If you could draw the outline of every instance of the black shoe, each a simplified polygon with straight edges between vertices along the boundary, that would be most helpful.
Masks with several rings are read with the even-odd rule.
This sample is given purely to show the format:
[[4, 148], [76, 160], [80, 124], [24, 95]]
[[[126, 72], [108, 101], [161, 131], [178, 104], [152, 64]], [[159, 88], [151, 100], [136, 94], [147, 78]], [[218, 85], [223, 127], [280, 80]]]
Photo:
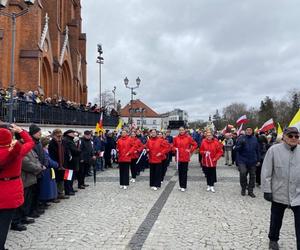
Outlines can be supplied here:
[[244, 190], [242, 190], [241, 193], [242, 196], [245, 196], [246, 195], [246, 191]]
[[24, 217], [26, 218], [24, 218], [21, 220], [22, 224], [32, 224], [36, 221], [32, 218]]
[[85, 187], [83, 186], [79, 186], [78, 189], [85, 189]]
[[11, 230], [18, 231], [23, 231], [27, 230], [27, 227], [24, 225], [20, 223], [18, 224], [11, 224]]
[[279, 250], [279, 245], [277, 241], [270, 241], [269, 244], [269, 249], [272, 250]]
[[74, 196], [76, 194], [73, 192], [69, 192], [71, 193], [66, 193], [66, 195], [70, 196]]
[[50, 202], [54, 203], [60, 203], [60, 200], [59, 199], [55, 199]]
[[87, 184], [82, 185], [85, 187], [89, 187], [89, 185]]
[[66, 196], [62, 194], [61, 193], [58, 197], [58, 199], [69, 199], [71, 197]]
[[255, 198], [256, 197], [254, 193], [252, 192], [248, 193], [248, 194], [251, 198]]
[[34, 211], [27, 216], [29, 217], [34, 218], [38, 218], [41, 216], [35, 211]]
[[78, 190], [73, 190], [74, 193], [78, 192]]

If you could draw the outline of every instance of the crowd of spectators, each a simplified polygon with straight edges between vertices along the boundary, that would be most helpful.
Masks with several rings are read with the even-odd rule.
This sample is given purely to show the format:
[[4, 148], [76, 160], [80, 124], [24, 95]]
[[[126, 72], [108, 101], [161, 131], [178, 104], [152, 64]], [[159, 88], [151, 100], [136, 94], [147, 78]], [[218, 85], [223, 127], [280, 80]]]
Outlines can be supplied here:
[[[13, 102], [23, 102], [32, 103], [40, 105], [46, 105], [54, 107], [60, 107], [65, 109], [74, 110], [78, 110], [88, 112], [99, 113], [103, 112], [104, 115], [108, 115], [108, 111], [111, 116], [119, 116], [119, 108], [115, 109], [113, 108], [109, 110], [107, 107], [100, 107], [96, 104], [92, 104], [90, 101], [86, 104], [78, 103], [71, 101], [65, 99], [65, 98], [54, 95], [51, 97], [46, 97], [37, 90], [33, 91], [28, 91], [28, 92], [13, 90]], [[0, 88], [0, 102], [8, 102], [10, 99], [10, 92], [4, 88]]]

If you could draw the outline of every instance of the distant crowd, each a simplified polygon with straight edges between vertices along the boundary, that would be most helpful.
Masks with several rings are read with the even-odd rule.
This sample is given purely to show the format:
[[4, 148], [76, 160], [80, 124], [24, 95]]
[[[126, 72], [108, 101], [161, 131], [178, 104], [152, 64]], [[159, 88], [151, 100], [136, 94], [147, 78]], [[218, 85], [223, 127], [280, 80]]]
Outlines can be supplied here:
[[[46, 105], [56, 107], [60, 107], [65, 109], [85, 111], [85, 112], [102, 113], [107, 114], [107, 107], [100, 107], [96, 104], [89, 102], [86, 104], [78, 103], [71, 101], [65, 99], [65, 98], [54, 95], [51, 97], [46, 97], [37, 90], [33, 91], [28, 91], [28, 92], [13, 90], [13, 101], [17, 101], [37, 104], [42, 105]], [[6, 102], [10, 100], [10, 95], [9, 91], [3, 88], [0, 88], [0, 102]], [[116, 109], [113, 108], [110, 112], [110, 115], [114, 116], [118, 116], [121, 108], [120, 100], [118, 102]]]

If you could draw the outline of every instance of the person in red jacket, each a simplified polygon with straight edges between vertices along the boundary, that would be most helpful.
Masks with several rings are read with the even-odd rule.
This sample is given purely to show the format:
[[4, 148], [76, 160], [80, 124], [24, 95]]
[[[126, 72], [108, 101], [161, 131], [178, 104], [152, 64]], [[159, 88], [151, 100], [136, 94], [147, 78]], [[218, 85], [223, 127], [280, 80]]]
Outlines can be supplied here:
[[146, 148], [149, 155], [150, 175], [150, 187], [155, 191], [159, 188], [161, 187], [162, 163], [162, 162], [164, 155], [168, 152], [169, 148], [169, 147], [166, 141], [162, 138], [158, 138], [157, 135], [157, 131], [153, 128], [150, 132], [150, 137], [146, 144]]
[[[5, 249], [4, 247], [6, 240], [9, 228], [15, 209], [21, 206], [24, 202], [23, 187], [21, 176], [21, 172], [22, 160], [25, 156], [35, 145], [29, 134], [21, 128], [15, 125], [11, 125], [10, 130], [5, 128], [0, 128], [0, 250]], [[12, 141], [12, 133], [18, 133], [25, 143], [23, 145], [16, 141]]]
[[168, 155], [171, 150], [171, 146], [167, 140], [166, 138], [166, 134], [162, 132], [158, 132], [158, 137], [163, 139], [168, 143], [165, 145], [168, 145], [168, 152], [162, 156], [162, 167], [161, 184], [162, 184], [164, 180], [167, 170], [168, 165], [169, 161], [168, 163], [168, 156], [170, 155]]
[[127, 189], [129, 185], [129, 166], [135, 150], [135, 148], [131, 138], [128, 135], [126, 130], [122, 130], [121, 137], [118, 139], [117, 144], [117, 151], [119, 156], [118, 161], [119, 165], [120, 181], [120, 188]]
[[175, 152], [176, 150], [176, 160], [178, 165], [179, 179], [180, 189], [183, 193], [186, 189], [187, 185], [187, 180], [188, 164], [190, 160], [190, 158], [192, 154], [197, 148], [197, 143], [193, 140], [191, 136], [187, 134], [187, 133], [183, 127], [179, 127], [179, 133], [174, 139], [173, 144], [173, 148]]
[[134, 153], [132, 154], [131, 165], [130, 163], [131, 175], [132, 179], [130, 181], [133, 183], [135, 183], [137, 174], [137, 164], [136, 164], [139, 157], [144, 148], [144, 146], [140, 140], [136, 137], [136, 131], [134, 130], [132, 130], [131, 135], [132, 144], [134, 145]]
[[214, 194], [215, 190], [214, 187], [214, 183], [217, 182], [216, 169], [217, 162], [221, 157], [223, 154], [223, 148], [222, 150], [223, 145], [215, 138], [213, 137], [212, 133], [208, 131], [206, 134], [206, 138], [202, 141], [199, 152], [202, 156], [202, 165], [206, 176], [207, 182], [207, 191], [212, 191]]

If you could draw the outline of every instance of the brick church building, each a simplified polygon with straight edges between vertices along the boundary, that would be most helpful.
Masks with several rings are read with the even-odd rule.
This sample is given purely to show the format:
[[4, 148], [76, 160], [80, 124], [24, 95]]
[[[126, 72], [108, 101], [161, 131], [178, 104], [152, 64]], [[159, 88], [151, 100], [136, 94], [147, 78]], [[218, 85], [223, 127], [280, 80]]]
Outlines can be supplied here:
[[[36, 0], [34, 6], [30, 7], [29, 13], [17, 19], [15, 61], [15, 86], [18, 91], [40, 90], [47, 97], [52, 97], [56, 95], [65, 99], [79, 103], [87, 103], [86, 66], [86, 34], [82, 33], [81, 25], [82, 21], [81, 16], [81, 0]], [[0, 15], [0, 87], [8, 88], [10, 82], [11, 40], [11, 19]], [[19, 12], [26, 7], [25, 1], [17, 0], [10, 0], [8, 6], [2, 11], [9, 12]]]

